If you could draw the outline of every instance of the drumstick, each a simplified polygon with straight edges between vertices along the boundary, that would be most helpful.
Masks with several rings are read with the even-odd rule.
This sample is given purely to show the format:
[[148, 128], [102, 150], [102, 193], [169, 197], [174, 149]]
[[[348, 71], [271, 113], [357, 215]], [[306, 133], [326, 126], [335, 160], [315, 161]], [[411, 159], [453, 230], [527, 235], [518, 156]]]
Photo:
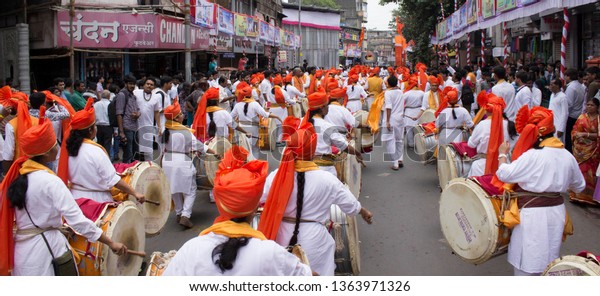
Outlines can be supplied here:
[[151, 200], [145, 200], [145, 202], [158, 206], [160, 205], [160, 202]]
[[146, 253], [142, 251], [139, 251], [127, 250], [127, 253], [133, 255], [139, 256], [141, 257], [145, 257], [146, 255]]

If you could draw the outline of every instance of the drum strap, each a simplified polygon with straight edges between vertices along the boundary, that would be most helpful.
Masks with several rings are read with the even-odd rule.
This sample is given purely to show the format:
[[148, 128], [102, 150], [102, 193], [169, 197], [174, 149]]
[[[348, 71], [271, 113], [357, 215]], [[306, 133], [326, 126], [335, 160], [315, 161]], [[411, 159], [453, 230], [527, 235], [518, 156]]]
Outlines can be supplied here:
[[248, 126], [259, 126], [259, 122], [243, 121], [239, 121], [239, 124], [242, 124]]
[[315, 155], [314, 159], [312, 160], [319, 166], [334, 166], [335, 158], [336, 157], [331, 154], [328, 154], [324, 155]]

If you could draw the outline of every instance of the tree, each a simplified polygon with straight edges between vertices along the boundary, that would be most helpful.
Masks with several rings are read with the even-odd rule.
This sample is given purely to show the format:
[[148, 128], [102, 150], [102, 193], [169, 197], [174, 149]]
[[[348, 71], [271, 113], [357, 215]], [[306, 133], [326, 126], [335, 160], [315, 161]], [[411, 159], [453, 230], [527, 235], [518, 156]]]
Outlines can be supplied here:
[[[400, 1], [394, 0], [380, 0], [380, 5], [384, 5], [390, 3], [398, 3], [399, 7], [392, 12], [394, 18], [398, 16], [400, 20], [404, 25], [403, 34], [407, 40], [413, 40], [415, 44], [413, 53], [408, 55], [413, 65], [417, 62], [422, 62], [429, 65], [435, 56], [430, 43], [431, 35], [432, 37], [437, 24], [441, 19], [441, 7], [438, 1], [424, 0], [404, 0]], [[453, 12], [454, 2], [449, 0], [441, 0], [444, 6], [445, 16]], [[389, 28], [396, 30], [395, 18], [390, 23]], [[463, 0], [458, 2], [465, 2]]]

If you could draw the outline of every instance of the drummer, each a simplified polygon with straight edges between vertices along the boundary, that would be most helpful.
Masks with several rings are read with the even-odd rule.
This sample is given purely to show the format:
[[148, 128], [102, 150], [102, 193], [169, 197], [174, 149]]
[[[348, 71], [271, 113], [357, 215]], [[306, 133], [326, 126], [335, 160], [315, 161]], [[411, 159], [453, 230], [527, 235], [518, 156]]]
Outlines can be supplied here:
[[227, 152], [217, 171], [214, 188], [214, 193], [219, 214], [212, 226], [206, 229], [197, 237], [190, 240], [184, 244], [170, 262], [163, 274], [165, 276], [208, 276], [212, 275], [245, 276], [277, 275], [282, 276], [311, 276], [311, 271], [310, 267], [300, 262], [299, 259], [274, 242], [267, 239], [263, 233], [253, 229], [249, 224], [254, 219], [268, 171], [268, 162], [259, 160], [251, 161], [243, 165], [248, 153], [242, 148], [234, 148]]
[[[198, 105], [192, 126], [196, 137], [201, 141], [206, 142], [215, 137], [219, 137], [229, 139], [233, 132], [233, 119], [229, 112], [219, 107], [219, 88], [209, 88], [204, 94]], [[244, 133], [248, 138], [252, 138], [252, 134], [248, 132], [238, 125], [235, 129], [240, 132]]]
[[472, 148], [476, 148], [478, 154], [483, 156], [473, 162], [467, 177], [476, 176], [481, 176], [485, 174], [495, 174], [498, 167], [498, 148], [503, 141], [509, 139], [508, 121], [502, 117], [503, 111], [506, 105], [503, 99], [491, 93], [481, 92], [477, 97], [477, 104], [486, 111], [487, 118], [476, 125], [471, 136], [468, 141], [468, 146]]
[[518, 185], [518, 203], [520, 210], [520, 223], [513, 229], [508, 250], [508, 261], [514, 268], [514, 275], [539, 275], [555, 259], [559, 257], [563, 231], [566, 221], [566, 211], [561, 194], [570, 190], [580, 193], [585, 187], [585, 180], [579, 169], [576, 159], [564, 148], [564, 144], [554, 136], [555, 128], [553, 121], [552, 111], [542, 107], [535, 107], [530, 110], [527, 106], [523, 106], [517, 114], [517, 125], [520, 136], [513, 150], [511, 164], [506, 163], [510, 147], [506, 140], [499, 148], [499, 167], [496, 174], [500, 181]]
[[82, 198], [87, 198], [101, 203], [114, 201], [110, 191], [114, 187], [136, 198], [138, 202], [143, 203], [145, 199], [144, 195], [136, 191], [118, 175], [114, 167], [106, 150], [100, 145], [92, 140], [96, 137], [95, 113], [92, 105], [94, 100], [90, 98], [87, 103], [84, 109], [76, 112], [71, 121], [69, 137], [64, 143], [62, 149], [59, 161], [58, 175], [66, 184], [68, 176], [68, 181], [72, 194], [75, 199]]
[[288, 96], [292, 101], [294, 101], [299, 104], [301, 100], [305, 99], [305, 93], [298, 90], [293, 84], [292, 86], [292, 81], [293, 79], [292, 74], [287, 74], [283, 79], [285, 93], [286, 91]]
[[[0, 275], [8, 275], [12, 271], [12, 275], [23, 276], [55, 276], [50, 251], [57, 257], [69, 252], [67, 238], [58, 230], [63, 224], [63, 218], [73, 229], [92, 242], [99, 241], [109, 246], [111, 250], [119, 255], [126, 254], [127, 248], [121, 243], [112, 241], [101, 229], [83, 215], [66, 186], [45, 164], [55, 160], [59, 150], [56, 137], [50, 121], [44, 118], [45, 107], [41, 107], [39, 125], [29, 128], [19, 139], [19, 144], [25, 154], [14, 162], [0, 187], [3, 197], [0, 206], [1, 211], [0, 233], [11, 234], [0, 239]], [[15, 221], [16, 223], [16, 238], [12, 234]]]
[[186, 228], [191, 228], [194, 226], [190, 219], [194, 202], [196, 197], [196, 170], [190, 154], [195, 153], [206, 153], [217, 154], [213, 150], [209, 148], [193, 136], [193, 131], [182, 125], [183, 117], [178, 99], [175, 99], [173, 104], [164, 109], [164, 115], [166, 119], [165, 128], [165, 132], [162, 136], [162, 142], [165, 146], [165, 154], [162, 159], [162, 167], [169, 182], [173, 202], [175, 206], [176, 217], [176, 222]]
[[402, 100], [405, 104], [404, 117], [404, 125], [406, 132], [407, 144], [410, 148], [414, 147], [414, 136], [413, 129], [417, 124], [418, 119], [422, 114], [424, 110], [422, 101], [424, 96], [424, 92], [418, 88], [418, 76], [412, 76], [409, 80], [408, 86], [407, 86], [402, 95], [403, 96]]
[[245, 130], [249, 132], [252, 136], [249, 140], [250, 140], [252, 147], [252, 153], [255, 159], [259, 159], [260, 151], [258, 146], [259, 130], [259, 125], [260, 117], [265, 118], [272, 118], [278, 120], [281, 124], [282, 119], [276, 115], [266, 111], [251, 97], [252, 93], [252, 88], [248, 86], [238, 90], [238, 94], [243, 95], [243, 100], [234, 106], [231, 116], [238, 121], [240, 126]]
[[358, 75], [354, 74], [348, 78], [348, 86], [346, 87], [347, 91], [348, 100], [346, 104], [346, 108], [348, 108], [352, 114], [362, 109], [362, 104], [363, 100], [368, 96], [364, 89], [362, 85], [358, 84]]
[[299, 129], [286, 140], [287, 144], [278, 169], [272, 172], [267, 179], [261, 201], [266, 201], [259, 225], [259, 230], [269, 239], [275, 240], [279, 244], [285, 247], [300, 244], [304, 250], [311, 265], [312, 270], [323, 276], [333, 276], [335, 268], [334, 254], [335, 250], [335, 241], [324, 224], [330, 219], [330, 207], [336, 203], [344, 213], [352, 216], [360, 214], [367, 223], [371, 224], [373, 220], [373, 214], [365, 208], [361, 204], [348, 189], [334, 176], [321, 170], [313, 161], [317, 145], [318, 137], [314, 130], [313, 126], [304, 122]]
[[[439, 89], [439, 79], [435, 76], [429, 76], [428, 80], [429, 84], [429, 90], [424, 93], [422, 100], [422, 110], [432, 110], [434, 111], [438, 109], [440, 104], [441, 96]], [[416, 117], [419, 118], [422, 114], [422, 112]]]
[[468, 111], [464, 108], [458, 105], [459, 98], [458, 93], [453, 87], [446, 87], [442, 93], [443, 97], [442, 102], [436, 113], [437, 116], [435, 125], [439, 132], [438, 141], [438, 146], [442, 147], [453, 142], [457, 143], [463, 141], [463, 130], [472, 128], [474, 124]]
[[359, 150], [349, 144], [345, 137], [339, 133], [336, 127], [324, 119], [327, 115], [329, 111], [329, 101], [325, 92], [316, 92], [308, 96], [309, 111], [304, 117], [303, 122], [310, 122], [316, 131], [318, 140], [316, 149], [315, 162], [322, 170], [327, 171], [336, 176], [338, 175], [334, 166], [334, 157], [332, 153], [332, 145], [336, 147], [339, 151], [343, 151], [356, 156], [358, 161], [362, 163], [362, 156]]

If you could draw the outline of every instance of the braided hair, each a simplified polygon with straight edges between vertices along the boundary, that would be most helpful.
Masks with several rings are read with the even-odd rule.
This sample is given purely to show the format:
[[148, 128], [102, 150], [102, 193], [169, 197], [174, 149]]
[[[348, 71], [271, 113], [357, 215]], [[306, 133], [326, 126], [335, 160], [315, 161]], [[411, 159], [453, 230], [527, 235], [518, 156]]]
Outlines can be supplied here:
[[[245, 246], [249, 243], [250, 237], [239, 237], [237, 238], [230, 238], [225, 242], [219, 245], [214, 248], [212, 254], [213, 262], [218, 266], [222, 273], [227, 270], [231, 270], [236, 259], [240, 248]], [[247, 221], [246, 216], [241, 218], [236, 218], [230, 220], [237, 223], [242, 223]]]
[[[217, 127], [215, 122], [214, 119], [214, 112], [207, 112], [207, 113], [209, 116], [210, 121], [208, 129], [208, 133], [209, 137], [214, 137], [216, 134]], [[218, 105], [218, 101], [216, 100], [207, 100], [207, 107], [212, 106], [216, 106]]]

